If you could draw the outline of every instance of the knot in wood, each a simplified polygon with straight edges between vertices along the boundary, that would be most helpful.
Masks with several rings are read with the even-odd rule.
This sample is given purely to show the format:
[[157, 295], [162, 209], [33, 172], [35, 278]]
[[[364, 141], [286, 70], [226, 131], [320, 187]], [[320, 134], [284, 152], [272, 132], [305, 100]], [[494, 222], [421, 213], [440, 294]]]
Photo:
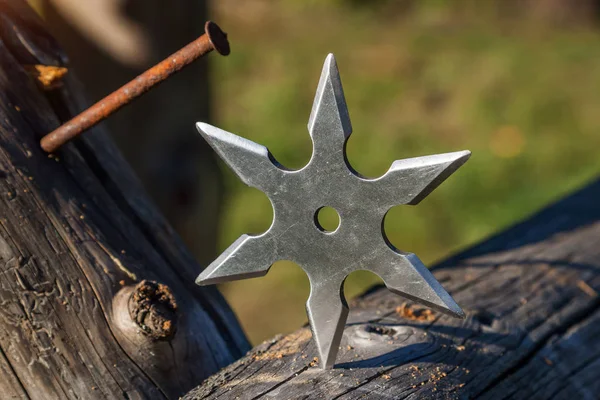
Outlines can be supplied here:
[[143, 331], [153, 339], [158, 340], [170, 339], [175, 334], [177, 325], [177, 304], [174, 296], [170, 288], [166, 285], [154, 281], [142, 280], [134, 289], [129, 299], [129, 312], [132, 319]]

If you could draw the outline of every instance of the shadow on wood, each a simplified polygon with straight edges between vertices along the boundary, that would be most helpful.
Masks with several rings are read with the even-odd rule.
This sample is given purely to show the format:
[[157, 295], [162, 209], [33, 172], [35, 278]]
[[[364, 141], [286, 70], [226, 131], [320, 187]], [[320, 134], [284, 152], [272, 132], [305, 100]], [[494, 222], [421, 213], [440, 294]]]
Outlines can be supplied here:
[[256, 347], [243, 358], [220, 372], [186, 395], [185, 399], [213, 399], [218, 397], [246, 399], [272, 398], [283, 399], [336, 399], [471, 398], [492, 399], [509, 398], [528, 399], [573, 398], [594, 399], [600, 391], [600, 296], [600, 180], [579, 192], [544, 210], [530, 219], [451, 258], [434, 268], [435, 275], [467, 313], [467, 318], [462, 321], [431, 312], [419, 306], [408, 304], [382, 287], [376, 287], [353, 302], [336, 366], [333, 370], [321, 371], [313, 358], [316, 354], [309, 329], [305, 327], [290, 335], [275, 338]]

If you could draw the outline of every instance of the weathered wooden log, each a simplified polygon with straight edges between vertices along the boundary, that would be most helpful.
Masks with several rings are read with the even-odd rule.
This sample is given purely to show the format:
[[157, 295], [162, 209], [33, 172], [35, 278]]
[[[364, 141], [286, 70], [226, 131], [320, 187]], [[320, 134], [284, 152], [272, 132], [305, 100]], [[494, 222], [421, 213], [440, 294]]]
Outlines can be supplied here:
[[234, 316], [215, 288], [201, 289], [193, 284], [200, 269], [172, 230], [146, 197], [137, 180], [112, 143], [99, 128], [50, 156], [40, 149], [39, 138], [82, 109], [79, 88], [71, 70], [58, 81], [67, 60], [52, 38], [48, 36], [37, 17], [22, 0], [0, 0], [0, 398], [176, 398], [210, 375], [238, 358], [249, 346]]
[[[189, 66], [170, 78], [168, 84], [160, 85], [108, 119], [106, 125], [112, 138], [141, 181], [146, 191], [170, 224], [182, 238], [187, 247], [202, 265], [208, 265], [214, 258], [217, 246], [217, 230], [223, 196], [225, 189], [216, 155], [194, 128], [193, 123], [209, 119], [212, 84], [208, 84], [208, 58]], [[183, 46], [204, 33], [204, 21], [207, 15], [207, 2], [203, 0], [179, 0], [175, 3], [162, 0], [85, 0], [38, 0], [49, 30], [69, 55], [70, 63], [82, 82], [89, 99], [98, 100], [159, 62]], [[94, 30], [99, 24], [105, 25], [102, 31]], [[107, 49], [106, 45], [122, 49], [118, 51]]]
[[526, 399], [594, 399], [600, 396], [600, 239], [600, 180], [588, 187], [539, 213], [530, 219], [436, 266], [433, 272], [467, 313], [466, 320], [457, 320], [402, 301], [384, 288], [376, 288], [353, 302], [336, 367], [331, 370], [321, 371], [313, 358], [316, 353], [309, 329], [305, 327], [290, 335], [275, 338], [256, 347], [243, 358], [210, 378], [185, 396], [185, 400], [226, 398], [237, 399], [405, 399], [437, 398]]

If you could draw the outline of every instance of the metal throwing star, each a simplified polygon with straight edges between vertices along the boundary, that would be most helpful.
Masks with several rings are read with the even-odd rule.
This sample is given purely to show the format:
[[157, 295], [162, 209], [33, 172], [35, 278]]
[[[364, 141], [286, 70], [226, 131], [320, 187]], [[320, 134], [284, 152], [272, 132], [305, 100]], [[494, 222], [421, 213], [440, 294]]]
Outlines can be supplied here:
[[[319, 353], [321, 368], [331, 368], [335, 361], [349, 310], [343, 292], [343, 283], [348, 275], [357, 270], [369, 270], [380, 276], [391, 291], [411, 300], [452, 316], [464, 318], [464, 313], [415, 254], [398, 251], [387, 239], [383, 227], [384, 217], [391, 207], [401, 204], [416, 205], [471, 157], [469, 150], [395, 161], [385, 175], [376, 179], [363, 178], [352, 168], [346, 158], [345, 146], [352, 129], [335, 58], [330, 54], [325, 61], [308, 125], [313, 144], [313, 153], [308, 165], [296, 171], [286, 169], [275, 160], [266, 147], [204, 123], [197, 123], [198, 131], [243, 182], [264, 192], [270, 199], [274, 212], [273, 223], [266, 232], [258, 236], [243, 235], [218, 257], [197, 279], [199, 286], [265, 275], [277, 260], [292, 260], [308, 274], [311, 289], [306, 308], [311, 328]], [[317, 211], [326, 206], [334, 208], [339, 213], [340, 223], [336, 231], [325, 231], [316, 220]]]

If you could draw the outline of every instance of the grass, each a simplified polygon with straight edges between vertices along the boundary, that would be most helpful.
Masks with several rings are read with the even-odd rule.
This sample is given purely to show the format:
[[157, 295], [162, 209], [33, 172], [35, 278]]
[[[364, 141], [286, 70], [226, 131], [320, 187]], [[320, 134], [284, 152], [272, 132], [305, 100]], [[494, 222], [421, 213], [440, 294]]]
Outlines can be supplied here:
[[[417, 207], [395, 207], [387, 216], [384, 227], [390, 239], [401, 250], [414, 252], [429, 265], [451, 252], [455, 252], [523, 218], [553, 200], [581, 186], [600, 172], [600, 134], [600, 31], [588, 26], [558, 28], [517, 17], [507, 19], [484, 7], [439, 1], [414, 2], [411, 9], [400, 8], [395, 2], [375, 1], [368, 7], [359, 2], [329, 1], [316, 2], [223, 0], [214, 3], [215, 20], [229, 32], [233, 53], [227, 58], [212, 57], [215, 88], [216, 125], [267, 146], [282, 164], [297, 169], [310, 159], [311, 145], [306, 126], [323, 61], [329, 51], [336, 55], [355, 132], [348, 143], [349, 160], [362, 175], [381, 176], [395, 159], [467, 149], [474, 153], [469, 162]], [[288, 262], [277, 263], [266, 277], [223, 285], [222, 289], [254, 344], [276, 333], [292, 331], [305, 322], [304, 303], [308, 295], [308, 281], [300, 268]], [[228, 194], [220, 236], [220, 246], [223, 250], [242, 233], [261, 233], [269, 227], [272, 217], [271, 204], [261, 192], [244, 186], [224, 167]], [[349, 298], [379, 280], [372, 273], [358, 272], [349, 277], [344, 287]]]

